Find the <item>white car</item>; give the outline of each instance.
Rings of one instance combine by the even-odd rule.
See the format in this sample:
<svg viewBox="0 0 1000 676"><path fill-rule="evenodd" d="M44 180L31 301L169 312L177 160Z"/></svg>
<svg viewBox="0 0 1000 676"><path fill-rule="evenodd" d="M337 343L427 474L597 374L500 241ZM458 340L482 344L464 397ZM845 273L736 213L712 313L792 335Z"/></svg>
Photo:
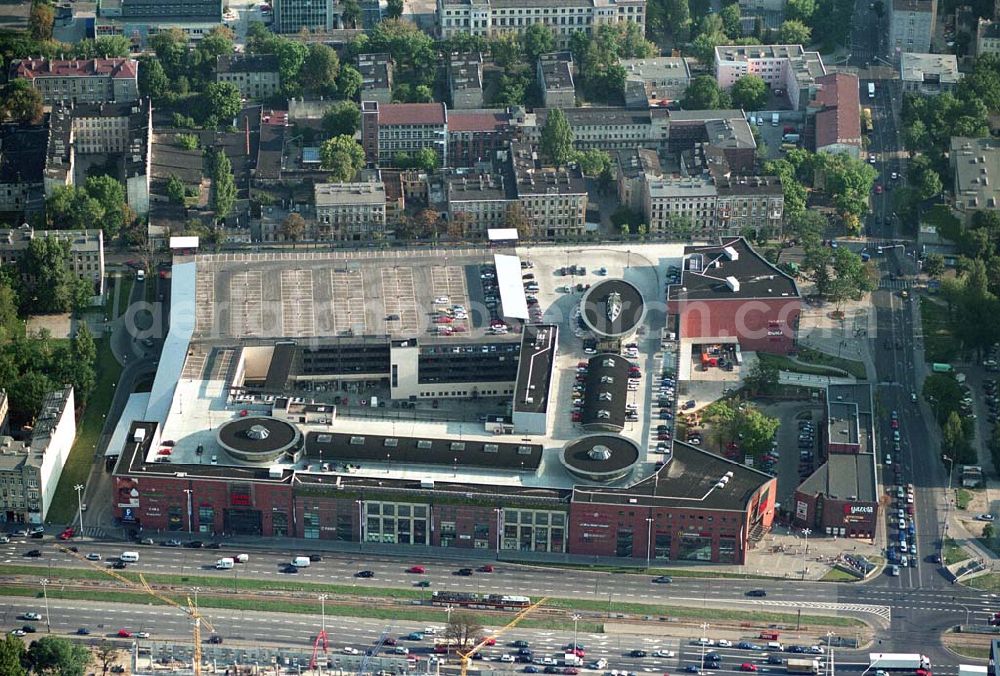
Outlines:
<svg viewBox="0 0 1000 676"><path fill-rule="evenodd" d="M988 514L983 513L985 514L980 514L975 517L976 520L983 521L993 522L995 519L994 515Z"/></svg>
<svg viewBox="0 0 1000 676"><path fill-rule="evenodd" d="M891 179L895 181L896 180L898 180L899 176L897 172L891 172Z"/></svg>
<svg viewBox="0 0 1000 676"><path fill-rule="evenodd" d="M823 646L819 645L814 645L809 648L809 652L812 654L825 654L825 650Z"/></svg>
<svg viewBox="0 0 1000 676"><path fill-rule="evenodd" d="M437 627L429 626L424 628L422 632L426 635L436 635L439 631Z"/></svg>
<svg viewBox="0 0 1000 676"><path fill-rule="evenodd" d="M697 645L711 646L715 646L716 644L715 640L703 637L696 640L695 643Z"/></svg>
<svg viewBox="0 0 1000 676"><path fill-rule="evenodd" d="M508 654L503 654L500 658L500 662L507 663L514 663L515 661L514 657L512 655Z"/></svg>
<svg viewBox="0 0 1000 676"><path fill-rule="evenodd" d="M722 647L732 647L733 645L731 641L725 639L721 639L717 641L717 646Z"/></svg>
<svg viewBox="0 0 1000 676"><path fill-rule="evenodd" d="M37 621L41 619L41 615L36 612L26 612L23 616L25 620Z"/></svg>
<svg viewBox="0 0 1000 676"><path fill-rule="evenodd" d="M435 297L434 303L437 304L446 304L450 302L450 298L446 296L440 296L436 298Z"/></svg>
<svg viewBox="0 0 1000 676"><path fill-rule="evenodd" d="M86 559L90 561L98 561L102 560L102 556L100 553L92 552L86 555Z"/></svg>
<svg viewBox="0 0 1000 676"><path fill-rule="evenodd" d="M869 163L874 164L876 163L876 158L875 154L870 154L869 157Z"/></svg>
<svg viewBox="0 0 1000 676"><path fill-rule="evenodd" d="M150 638L150 633L145 631L138 631L140 632L135 632L134 636L137 638L147 639Z"/></svg>
<svg viewBox="0 0 1000 676"><path fill-rule="evenodd" d="M350 655L357 655L361 652L358 649L350 646L343 647L343 654Z"/></svg>
<svg viewBox="0 0 1000 676"><path fill-rule="evenodd" d="M653 652L653 657L667 658L671 658L675 657L675 652L668 650L657 650Z"/></svg>

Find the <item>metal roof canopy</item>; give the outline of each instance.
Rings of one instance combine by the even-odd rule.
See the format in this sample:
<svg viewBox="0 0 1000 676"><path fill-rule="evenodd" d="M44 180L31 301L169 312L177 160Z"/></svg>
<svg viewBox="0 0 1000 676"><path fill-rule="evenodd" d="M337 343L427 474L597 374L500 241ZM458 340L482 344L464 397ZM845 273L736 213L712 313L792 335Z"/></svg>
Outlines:
<svg viewBox="0 0 1000 676"><path fill-rule="evenodd" d="M169 246L171 250L180 249L197 249L199 245L199 238L196 236L171 236L169 242Z"/></svg>
<svg viewBox="0 0 1000 676"><path fill-rule="evenodd" d="M496 254L494 257L503 315L507 318L527 319L529 315L524 289L522 282L520 260L518 256Z"/></svg>
<svg viewBox="0 0 1000 676"><path fill-rule="evenodd" d="M488 231L488 241L515 241L519 240L516 228L490 228Z"/></svg>

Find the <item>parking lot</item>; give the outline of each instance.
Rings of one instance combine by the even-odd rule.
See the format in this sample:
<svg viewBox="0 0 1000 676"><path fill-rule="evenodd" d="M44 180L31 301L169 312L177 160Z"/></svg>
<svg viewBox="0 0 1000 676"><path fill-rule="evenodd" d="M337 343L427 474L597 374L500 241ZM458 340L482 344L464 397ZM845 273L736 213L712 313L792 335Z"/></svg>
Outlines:
<svg viewBox="0 0 1000 676"><path fill-rule="evenodd" d="M264 334L263 299L263 282L262 271L256 270L235 272L230 278L229 294L230 298L230 333L235 337L259 336Z"/></svg>
<svg viewBox="0 0 1000 676"><path fill-rule="evenodd" d="M365 310L364 288L361 270L348 268L330 271L332 294L331 305L334 335L348 335L352 332L356 335L364 335L368 333L368 329Z"/></svg>
<svg viewBox="0 0 1000 676"><path fill-rule="evenodd" d="M795 489L806 478L824 461L819 455L819 431L817 427L822 418L822 408L807 402L796 401L761 405L762 412L769 416L779 418L780 424L776 436L778 457L770 469L778 478L778 500L784 504L791 504Z"/></svg>
<svg viewBox="0 0 1000 676"><path fill-rule="evenodd" d="M311 270L305 269L297 270L282 270L281 275L281 302L283 331L285 336L310 336L315 334L314 322L313 281L313 274Z"/></svg>

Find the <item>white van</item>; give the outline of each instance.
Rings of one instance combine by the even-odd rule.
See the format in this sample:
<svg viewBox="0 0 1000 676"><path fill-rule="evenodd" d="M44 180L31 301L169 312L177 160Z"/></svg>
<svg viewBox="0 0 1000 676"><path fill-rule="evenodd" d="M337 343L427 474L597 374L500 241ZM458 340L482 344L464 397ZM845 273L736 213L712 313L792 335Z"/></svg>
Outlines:
<svg viewBox="0 0 1000 676"><path fill-rule="evenodd" d="M771 641L766 644L766 648L771 651L783 651L783 646L780 642L776 641Z"/></svg>
<svg viewBox="0 0 1000 676"><path fill-rule="evenodd" d="M233 558L236 563L244 564L248 562L248 555L244 553L242 554L238 554Z"/></svg>
<svg viewBox="0 0 1000 676"><path fill-rule="evenodd" d="M145 280L145 271L142 269L140 269L136 271L136 280L141 282Z"/></svg>
<svg viewBox="0 0 1000 676"><path fill-rule="evenodd" d="M134 563L139 561L139 556L138 552L132 551L126 551L121 554L119 558L122 562L129 563Z"/></svg>
<svg viewBox="0 0 1000 676"><path fill-rule="evenodd" d="M233 558L226 557L218 560L215 565L215 568L221 570L227 570L233 568L235 563Z"/></svg>
<svg viewBox="0 0 1000 676"><path fill-rule="evenodd" d="M298 568L309 567L311 563L309 557L305 556L298 556L294 557L291 563Z"/></svg>

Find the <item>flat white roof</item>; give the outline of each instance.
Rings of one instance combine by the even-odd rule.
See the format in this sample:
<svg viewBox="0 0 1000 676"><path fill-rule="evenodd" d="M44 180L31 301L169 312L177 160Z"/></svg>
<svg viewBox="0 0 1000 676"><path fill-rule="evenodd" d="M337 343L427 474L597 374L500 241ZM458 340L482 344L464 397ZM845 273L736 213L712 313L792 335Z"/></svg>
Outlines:
<svg viewBox="0 0 1000 676"><path fill-rule="evenodd" d="M169 242L170 249L197 249L199 245L199 237L195 236L171 236Z"/></svg>
<svg viewBox="0 0 1000 676"><path fill-rule="evenodd" d="M130 395L118 421L112 436L106 448L105 455L118 456L125 445L132 422L144 420L150 396L150 392L141 392Z"/></svg>
<svg viewBox="0 0 1000 676"><path fill-rule="evenodd" d="M529 314L521 274L520 258L517 256L497 254L494 256L503 317L528 320Z"/></svg>
<svg viewBox="0 0 1000 676"><path fill-rule="evenodd" d="M511 241L509 240L518 241L518 234L516 228L492 228L488 230L488 240L491 241Z"/></svg>
<svg viewBox="0 0 1000 676"><path fill-rule="evenodd" d="M176 386L180 380L189 345L195 326L195 302L196 262L173 265L171 277L171 294L169 330L162 349L159 363L146 410L146 420L158 422L162 426L165 422L173 400Z"/></svg>

